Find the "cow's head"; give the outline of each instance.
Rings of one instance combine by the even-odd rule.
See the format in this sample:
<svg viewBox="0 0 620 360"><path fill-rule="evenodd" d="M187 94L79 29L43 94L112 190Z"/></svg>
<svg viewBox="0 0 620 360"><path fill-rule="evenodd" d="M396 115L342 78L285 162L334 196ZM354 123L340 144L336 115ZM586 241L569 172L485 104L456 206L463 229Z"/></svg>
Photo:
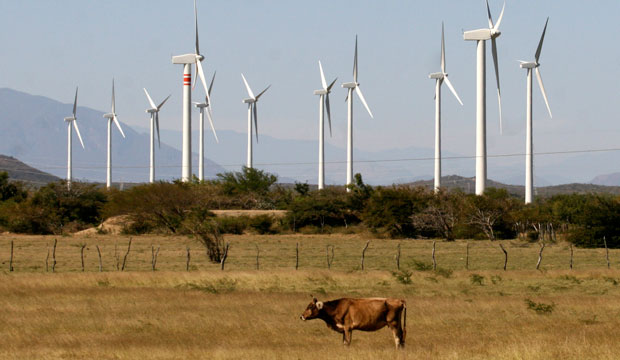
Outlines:
<svg viewBox="0 0 620 360"><path fill-rule="evenodd" d="M323 307L323 302L319 301L318 302L316 298L313 298L313 300L307 307L300 317L300 319L305 321L306 320L314 319L318 317L320 312Z"/></svg>

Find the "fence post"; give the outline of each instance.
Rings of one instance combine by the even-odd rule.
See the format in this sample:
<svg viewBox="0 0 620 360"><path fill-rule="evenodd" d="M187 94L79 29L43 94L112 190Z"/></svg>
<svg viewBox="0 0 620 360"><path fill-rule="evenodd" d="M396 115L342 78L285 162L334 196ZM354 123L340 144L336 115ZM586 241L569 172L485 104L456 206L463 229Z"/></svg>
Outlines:
<svg viewBox="0 0 620 360"><path fill-rule="evenodd" d="M102 262L102 258L100 249L98 245L96 245L97 250L98 254L99 262L99 272L102 272L103 270Z"/></svg>
<svg viewBox="0 0 620 360"><path fill-rule="evenodd" d="M126 253L124 257L121 269L121 271L125 271L124 270L126 266L127 259L130 252L132 242L132 238L130 238L128 244L127 252Z"/></svg>
<svg viewBox="0 0 620 360"><path fill-rule="evenodd" d="M57 262L56 261L56 255L57 239L54 239L54 242L52 254L52 271L54 274L55 270L55 267Z"/></svg>
<svg viewBox="0 0 620 360"><path fill-rule="evenodd" d="M572 271L573 267L573 247L571 243L570 245L570 268Z"/></svg>
<svg viewBox="0 0 620 360"><path fill-rule="evenodd" d="M401 243L398 243L397 250L396 261L397 269L400 270L400 265L401 247Z"/></svg>
<svg viewBox="0 0 620 360"><path fill-rule="evenodd" d="M256 270L259 270L259 260L260 252L258 244L255 244L256 250Z"/></svg>
<svg viewBox="0 0 620 360"><path fill-rule="evenodd" d="M10 256L9 271L12 272L14 271L13 264L14 245L14 241L12 240L11 240L11 247Z"/></svg>
<svg viewBox="0 0 620 360"><path fill-rule="evenodd" d="M433 270L435 271L437 267L436 258L435 259L436 246L436 242L434 239L432 249Z"/></svg>
<svg viewBox="0 0 620 360"><path fill-rule="evenodd" d="M190 248L188 245L186 248L186 271L189 271L190 267L190 261L191 257L190 252Z"/></svg>
<svg viewBox="0 0 620 360"><path fill-rule="evenodd" d="M298 270L299 262L299 242L297 242L296 245L296 259L295 270Z"/></svg>
<svg viewBox="0 0 620 360"><path fill-rule="evenodd" d="M366 241L368 242L365 245L365 246L362 251L361 264L361 270L364 270L364 267L365 253L369 245L370 241Z"/></svg>
<svg viewBox="0 0 620 360"><path fill-rule="evenodd" d="M225 247L224 252L221 259L221 270L224 271L225 267L225 262L227 258L230 244L228 243L226 243Z"/></svg>
<svg viewBox="0 0 620 360"><path fill-rule="evenodd" d="M507 252L501 243L499 245L505 256L503 269L504 269L505 272L507 268L508 254Z"/></svg>
<svg viewBox="0 0 620 360"><path fill-rule="evenodd" d="M465 263L466 270L469 270L469 242L467 242L466 245L466 265Z"/></svg>
<svg viewBox="0 0 620 360"><path fill-rule="evenodd" d="M539 270L540 265L542 261L542 254L544 249L546 245L544 241L543 240L541 247L540 246L539 256L537 264L536 269Z"/></svg>
<svg viewBox="0 0 620 360"><path fill-rule="evenodd" d="M81 258L81 262L82 272L86 271L85 270L84 261L84 249L86 246L86 244L81 244L80 251Z"/></svg>

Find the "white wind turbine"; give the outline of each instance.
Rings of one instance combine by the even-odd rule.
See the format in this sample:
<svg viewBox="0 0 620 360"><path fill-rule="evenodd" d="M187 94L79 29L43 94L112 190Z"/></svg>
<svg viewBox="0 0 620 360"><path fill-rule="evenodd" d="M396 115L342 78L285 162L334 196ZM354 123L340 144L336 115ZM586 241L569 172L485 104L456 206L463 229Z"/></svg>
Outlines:
<svg viewBox="0 0 620 360"><path fill-rule="evenodd" d="M348 90L347 100L348 106L348 126L347 157L347 180L346 184L347 186L353 183L353 91L355 91L368 112L371 118L374 118L372 113L366 101L360 88L360 85L358 81L358 64L357 37L356 35L353 73L354 81L352 82L342 84L342 87ZM348 187L347 189L348 193L350 190Z"/></svg>
<svg viewBox="0 0 620 360"><path fill-rule="evenodd" d="M435 192L439 191L441 184L441 86L444 81L461 105L463 104L450 81L446 72L445 50L444 29L443 22L442 24L441 58L441 72L433 73L429 75L429 78L436 80L435 93L435 108L436 112L435 121L435 164L434 187Z"/></svg>
<svg viewBox="0 0 620 360"><path fill-rule="evenodd" d="M71 188L72 174L72 127L74 127L83 148L84 150L84 144L80 134L79 129L77 125L77 115L76 117L77 103L78 89L76 86L76 90L75 97L73 107L73 112L71 117L65 117L63 121L67 122L68 140L68 154L67 177L67 185L70 190L70 186Z"/></svg>
<svg viewBox="0 0 620 360"><path fill-rule="evenodd" d="M183 136L182 151L182 171L181 180L185 182L190 181L192 175L191 162L191 72L191 65L195 63L197 73L201 80L205 89L207 88L203 69L201 63L205 57L200 54L199 47L197 12L196 0L194 0L195 24L195 53L176 56L172 56L172 64L184 64L183 77L183 98L182 102L183 114L183 128L182 132ZM211 111L211 102L207 91L207 100L210 105L207 111Z"/></svg>
<svg viewBox="0 0 620 360"><path fill-rule="evenodd" d="M155 150L154 143L154 133L156 128L159 148L161 144L160 140L159 121L159 112L165 103L170 97L171 95L165 98L159 105L155 105L155 104L148 92L144 87L145 94L151 107L145 111L150 114L151 119L150 120L150 175L149 179L150 183L153 183L155 178L155 165L154 154Z"/></svg>
<svg viewBox="0 0 620 360"><path fill-rule="evenodd" d="M499 27L502 20L505 8L505 2L496 24L493 23L489 7L488 0L486 2L487 8L489 28L468 31L464 32L464 40L469 41L477 41L477 98L476 107L477 111L476 134L476 186L475 193L480 196L485 192L487 176L486 130L486 40L492 40L492 52L496 77L499 108L500 133L502 130L502 121L501 98L498 63L496 40L501 34Z"/></svg>
<svg viewBox="0 0 620 360"><path fill-rule="evenodd" d="M314 91L314 94L320 96L319 113L319 159L318 182L318 190L324 189L325 184L324 161L324 121L325 109L327 112L329 125L330 137L332 132L329 96L332 88L336 82L337 78L333 80L331 84L327 84L321 62L319 60L319 66L321 78L322 89Z"/></svg>
<svg viewBox="0 0 620 360"><path fill-rule="evenodd" d="M532 70L536 71L537 80L550 116L553 117L550 109L546 92L543 83L539 68L540 65L539 60L545 35L548 22L548 17L535 54L535 61L530 62L520 61L520 67L527 70L527 94L526 101L527 105L526 116L526 133L526 168L525 191L525 203L528 204L532 202L533 198L533 131L532 108Z"/></svg>
<svg viewBox="0 0 620 360"><path fill-rule="evenodd" d="M114 122L124 139L125 137L124 133L117 118L115 110L115 96L114 79L112 85L111 113L105 114L102 116L108 120L107 127L107 164L106 183L106 187L110 188L112 183L111 174L111 168L112 154L111 150L112 146L112 122Z"/></svg>
<svg viewBox="0 0 620 360"><path fill-rule="evenodd" d="M270 85L257 95L255 96L243 74L241 74L244 83L248 93L249 98L243 99L243 103L248 103L248 136L247 159L247 167L252 169L253 165L252 140L252 119L254 123L254 130L256 135L256 139L258 143L257 110L257 103L261 96L269 89L271 85Z"/></svg>
<svg viewBox="0 0 620 360"><path fill-rule="evenodd" d="M204 103L194 102L194 105L200 110L199 133L199 166L198 177L200 181L204 181L204 118L205 108L208 108L210 105L209 99L213 85L216 73L215 72L211 81L208 89L205 88L205 92L209 95L205 97ZM209 120L216 142L220 143L214 127L211 112L207 111L208 120Z"/></svg>

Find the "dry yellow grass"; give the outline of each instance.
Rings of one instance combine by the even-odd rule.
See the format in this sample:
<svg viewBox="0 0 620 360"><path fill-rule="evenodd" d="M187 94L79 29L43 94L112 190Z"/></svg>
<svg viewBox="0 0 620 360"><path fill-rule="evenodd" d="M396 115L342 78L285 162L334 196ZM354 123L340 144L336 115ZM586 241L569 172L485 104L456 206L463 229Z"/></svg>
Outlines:
<svg viewBox="0 0 620 360"><path fill-rule="evenodd" d="M612 270L607 270L603 252L596 250L580 250L575 253L575 270L567 270L567 251L562 244L545 249L544 271L534 271L538 247L511 243L508 247L510 272L501 270L503 256L494 243L475 243L470 246L470 271L463 270L465 242L436 244L439 267L455 269L449 277L429 271L414 271L411 284L403 284L393 276L395 241L373 239L367 254L367 271L358 271L360 252L367 239L341 235L331 237L311 236L231 237L231 260L227 271L206 263L196 244L183 238L135 237L127 272L112 271L114 237L59 238L57 273L44 272L46 245L51 243L51 237L0 237L0 257L3 262L0 281L0 358L15 359L173 359L376 359L391 358L424 359L618 359L617 332L620 327L620 277L616 252L612 252ZM298 317L310 300L310 292L323 300L346 296L391 296L407 299L407 348L403 351L395 351L388 329L372 333L354 332L351 348L343 348L340 335L326 328L321 320L302 322ZM402 241L402 263L406 264L412 257L430 263L430 241ZM150 244L162 245L157 272L150 272ZM328 242L337 246L333 269L325 270L325 246ZM194 248L195 270L186 273L184 254L186 243ZM96 243L105 249L105 273L97 273ZM87 242L87 273L81 273L78 245ZM15 240L15 272L8 273L8 242ZM292 270L295 244L300 241L303 257L299 271ZM261 259L261 271L254 270L255 242L266 256ZM526 299L541 305L541 313L527 307ZM127 238L118 239L119 252L124 255ZM545 314L543 305L554 305L553 310Z"/></svg>

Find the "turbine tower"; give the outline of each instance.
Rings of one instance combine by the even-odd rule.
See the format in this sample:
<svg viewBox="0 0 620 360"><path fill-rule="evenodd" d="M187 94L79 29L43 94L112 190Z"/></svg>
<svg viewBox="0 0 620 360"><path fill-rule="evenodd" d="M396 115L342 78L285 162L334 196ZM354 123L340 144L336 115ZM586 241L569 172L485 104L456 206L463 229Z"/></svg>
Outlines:
<svg viewBox="0 0 620 360"><path fill-rule="evenodd" d="M374 118L372 113L366 101L360 88L360 85L358 81L358 64L357 37L356 35L354 59L353 75L354 81L352 82L342 84L342 87L348 90L347 98L348 112L348 132L347 151L347 179L346 183L347 187L347 192L351 192L347 185L353 184L353 91L355 91L368 112L371 118Z"/></svg>
<svg viewBox="0 0 620 360"><path fill-rule="evenodd" d="M203 103L195 102L194 101L194 105L200 110L199 133L199 168L198 177L200 181L204 181L204 118L205 108L209 108L209 97L205 96L205 100ZM207 111L208 120L209 120L216 142L220 143L219 142L213 123L211 113ZM205 92L210 96L214 81L215 77L215 72L208 89L205 88Z"/></svg>
<svg viewBox="0 0 620 360"><path fill-rule="evenodd" d="M175 56L172 57L172 64L183 64L183 98L182 102L183 114L183 123L182 164L182 169L181 180L185 182L190 181L192 175L191 162L191 65L195 64L197 73L206 89L206 82L201 63L205 57L200 54L199 47L197 12L196 0L194 0L195 24L195 53ZM207 98L210 104L209 96L207 92ZM211 111L211 105L208 110Z"/></svg>
<svg viewBox="0 0 620 360"><path fill-rule="evenodd" d="M77 103L78 89L76 86L76 90L75 97L73 107L73 112L71 117L65 117L64 120L67 124L68 146L68 154L67 177L67 185L69 189L71 188L72 174L72 127L74 128L77 134L83 149L84 149L84 144L80 134L79 129L77 123L77 115L76 117Z"/></svg>
<svg viewBox="0 0 620 360"><path fill-rule="evenodd" d="M477 41L477 99L476 146L476 186L475 193L480 196L485 192L487 176L486 130L486 41L491 39L492 45L492 52L496 76L499 111L500 133L502 132L502 120L501 97L496 40L501 34L499 27L502 20L505 8L505 2L496 24L493 23L488 2L488 0L486 0L489 28L467 31L464 32L464 40L469 41Z"/></svg>
<svg viewBox="0 0 620 360"><path fill-rule="evenodd" d="M155 149L154 144L154 133L156 128L159 147L161 146L160 138L159 123L159 112L165 103L170 97L172 95L167 96L157 107L147 91L144 87L145 94L151 107L145 111L150 114L151 119L150 120L150 175L149 179L150 183L153 183L155 178L155 164L154 153Z"/></svg>
<svg viewBox="0 0 620 360"><path fill-rule="evenodd" d="M445 82L453 94L461 105L462 107L463 104L450 81L446 72L445 49L444 30L444 26L442 22L441 60L441 72L433 73L429 75L429 78L436 80L435 93L435 108L436 112L435 117L435 163L434 186L434 191L438 192L441 185L441 87L444 81Z"/></svg>
<svg viewBox="0 0 620 360"><path fill-rule="evenodd" d="M106 186L109 190L112 184L111 173L111 168L112 154L111 150L112 146L112 121L117 126L124 139L125 137L124 133L117 118L115 110L115 94L114 81L113 79L112 87L111 113L105 114L102 116L108 120L107 127L107 165Z"/></svg>
<svg viewBox="0 0 620 360"><path fill-rule="evenodd" d="M271 85L266 88L256 96L255 96L243 74L241 74L244 83L248 93L249 98L243 99L243 103L248 103L248 136L247 159L247 167L252 169L253 165L252 140L252 119L254 123L254 127L257 143L258 141L257 112L257 103L261 96L269 89Z"/></svg>
<svg viewBox="0 0 620 360"><path fill-rule="evenodd" d="M520 61L520 67L527 70L527 74L526 117L526 167L525 190L525 203L530 204L533 199L533 128L532 105L532 70L536 71L537 80L550 116L553 117L550 109L546 92L543 83L539 68L540 65L539 60L546 31L548 22L548 17L535 54L535 60L530 62Z"/></svg>
<svg viewBox="0 0 620 360"><path fill-rule="evenodd" d="M330 137L332 133L331 120L329 94L337 79L337 78L333 80L331 84L327 85L327 84L321 62L319 60L319 66L321 78L322 89L313 91L315 95L319 95L320 104L319 105L319 158L318 181L318 190L324 189L325 185L324 162L324 122L325 108L327 112L330 135Z"/></svg>

